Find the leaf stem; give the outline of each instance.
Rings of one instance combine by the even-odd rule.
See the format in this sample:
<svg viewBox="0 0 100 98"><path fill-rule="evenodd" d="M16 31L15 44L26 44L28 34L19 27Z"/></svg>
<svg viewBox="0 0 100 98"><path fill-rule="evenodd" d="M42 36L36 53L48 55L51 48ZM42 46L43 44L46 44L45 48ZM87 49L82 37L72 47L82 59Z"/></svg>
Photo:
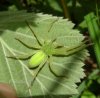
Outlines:
<svg viewBox="0 0 100 98"><path fill-rule="evenodd" d="M63 0L61 0L62 8L63 6L64 17L67 18L71 19L69 14L67 5L65 1Z"/></svg>

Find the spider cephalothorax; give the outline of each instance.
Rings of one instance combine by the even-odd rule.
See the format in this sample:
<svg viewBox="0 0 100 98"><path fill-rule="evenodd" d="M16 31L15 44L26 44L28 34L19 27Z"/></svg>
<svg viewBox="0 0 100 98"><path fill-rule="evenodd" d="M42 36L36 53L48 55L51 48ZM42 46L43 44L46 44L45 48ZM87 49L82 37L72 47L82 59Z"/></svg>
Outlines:
<svg viewBox="0 0 100 98"><path fill-rule="evenodd" d="M42 45L42 50L43 50L45 54L49 56L53 54L55 49L54 42L52 41L48 41L50 42L45 42L43 46Z"/></svg>

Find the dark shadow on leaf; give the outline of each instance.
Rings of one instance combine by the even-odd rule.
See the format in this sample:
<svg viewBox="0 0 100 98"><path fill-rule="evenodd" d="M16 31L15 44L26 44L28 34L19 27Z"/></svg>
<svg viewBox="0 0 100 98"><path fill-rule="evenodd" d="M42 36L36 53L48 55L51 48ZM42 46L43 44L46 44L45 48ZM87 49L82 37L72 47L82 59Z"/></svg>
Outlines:
<svg viewBox="0 0 100 98"><path fill-rule="evenodd" d="M38 19L38 16L36 14L32 13L28 13L28 12L24 10L22 11L17 11L13 12L9 11L5 11L0 13L0 36L3 34L5 30L8 30L15 31L19 28L22 28L27 26L25 22L27 20L29 23L32 22L32 25L35 26L36 26L35 22L34 22L37 17Z"/></svg>
<svg viewBox="0 0 100 98"><path fill-rule="evenodd" d="M78 58L79 57L83 56L81 54L82 52L79 52L79 53L75 54L75 57L72 58L72 60L70 61L69 65L67 66L69 69L73 69L75 66L74 64L72 65L72 62L77 62L80 61L80 58ZM59 87L59 83L61 83L64 80L62 78L56 78L56 81L59 81L59 83L56 82L54 84L52 84L52 86L50 86L51 88L49 88L49 91L52 93L55 92L58 88ZM66 77L68 77L65 79L70 78L69 75L72 72L65 69L64 70L62 70L62 73L64 75L66 74ZM76 57L77 57L77 58Z"/></svg>

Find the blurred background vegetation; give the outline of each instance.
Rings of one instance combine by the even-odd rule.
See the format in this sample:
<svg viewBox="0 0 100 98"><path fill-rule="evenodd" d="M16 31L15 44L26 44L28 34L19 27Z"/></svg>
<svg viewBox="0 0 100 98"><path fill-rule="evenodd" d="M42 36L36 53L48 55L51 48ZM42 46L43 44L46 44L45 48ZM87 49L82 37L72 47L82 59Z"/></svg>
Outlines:
<svg viewBox="0 0 100 98"><path fill-rule="evenodd" d="M71 97L74 98L100 98L100 56L99 58L100 52L100 0L0 0L0 11L14 11L23 10L27 10L28 13L34 12L39 13L39 12L41 13L50 14L58 16L63 16L61 17L67 18L76 24L75 28L76 28L80 29L81 33L85 34L84 35L92 40L92 43L94 43L94 45L88 48L90 55L85 62L87 66L84 67L86 75L86 76L82 81L82 82L77 85L79 85L78 89L79 89L80 94L75 96L75 95Z"/></svg>

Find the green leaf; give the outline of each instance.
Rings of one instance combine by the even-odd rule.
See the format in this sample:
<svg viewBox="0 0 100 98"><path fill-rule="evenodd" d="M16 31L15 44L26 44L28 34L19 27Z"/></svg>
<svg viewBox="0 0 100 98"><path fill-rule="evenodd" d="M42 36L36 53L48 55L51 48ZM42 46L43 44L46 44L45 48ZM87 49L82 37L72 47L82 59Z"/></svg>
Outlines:
<svg viewBox="0 0 100 98"><path fill-rule="evenodd" d="M85 91L84 92L81 97L82 98L96 98L96 96L91 92L87 90Z"/></svg>
<svg viewBox="0 0 100 98"><path fill-rule="evenodd" d="M100 40L99 42L100 36L100 30L99 26L97 22L97 19L93 12L90 13L84 17L89 31L90 36L94 44L94 48L95 54L97 61L99 69L100 67L100 56L99 58L100 50Z"/></svg>
<svg viewBox="0 0 100 98"><path fill-rule="evenodd" d="M72 22L67 20L60 17L56 17L49 15L40 13L36 14L32 13L26 13L25 11L21 11L19 12L4 12L0 13L0 21L1 19L0 26L0 50L1 48L0 55L0 82L8 83L12 85L16 90L18 96L41 96L50 95L50 97L61 95L68 95L77 94L78 92L76 83L81 81L79 80L85 76L82 68L84 64L83 62L88 55L87 51L83 50L79 52L78 53L68 57L53 57L53 62L51 62L52 66L53 69L59 74L64 74L68 77L66 79L64 78L59 78L54 76L50 71L47 63L44 67L40 72L37 77L31 89L28 88L34 76L37 72L38 68L33 70L31 70L27 67L28 65L29 60L24 60L26 61L20 60L16 60L9 58L5 57L11 55L15 56L20 53L26 55L33 52L34 53L35 51L27 48L17 41L15 38L19 38L20 39L24 42L31 46L38 47L38 44L35 38L30 30L27 26L25 22L25 20L27 20L31 26L37 36L42 43L45 41L52 40L56 38L58 43L65 46L69 48L80 44L84 37L81 33L80 35L79 30L73 29L74 25ZM56 22L52 25L50 24L55 21ZM47 31L51 28L50 32Z"/></svg>
<svg viewBox="0 0 100 98"><path fill-rule="evenodd" d="M46 1L46 4L48 4L51 8L57 11L62 12L62 8L61 8L61 5L60 5L61 4L61 1L56 1L56 0L48 0L48 1ZM59 4L60 3L60 4Z"/></svg>

